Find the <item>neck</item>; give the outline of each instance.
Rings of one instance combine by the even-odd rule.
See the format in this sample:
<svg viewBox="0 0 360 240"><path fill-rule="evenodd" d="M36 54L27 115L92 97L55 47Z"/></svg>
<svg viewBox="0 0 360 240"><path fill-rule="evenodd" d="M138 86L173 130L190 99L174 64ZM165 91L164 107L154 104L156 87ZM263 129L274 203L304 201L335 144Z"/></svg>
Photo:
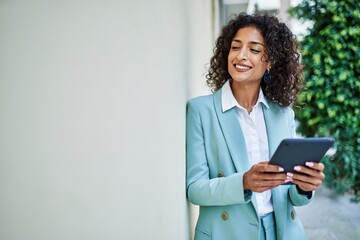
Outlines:
<svg viewBox="0 0 360 240"><path fill-rule="evenodd" d="M239 105L245 108L248 112L249 113L251 112L258 99L260 88L260 84L256 83L257 84L248 84L240 83L233 81L231 83L231 87L233 94Z"/></svg>

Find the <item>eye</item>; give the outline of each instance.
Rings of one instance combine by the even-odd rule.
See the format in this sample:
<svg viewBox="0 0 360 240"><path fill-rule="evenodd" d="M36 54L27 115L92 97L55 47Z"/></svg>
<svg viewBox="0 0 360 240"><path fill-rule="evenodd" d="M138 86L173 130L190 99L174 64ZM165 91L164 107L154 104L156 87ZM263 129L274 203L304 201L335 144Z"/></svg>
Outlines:
<svg viewBox="0 0 360 240"><path fill-rule="evenodd" d="M235 51L240 49L240 47L238 46L231 46L231 50L235 50Z"/></svg>
<svg viewBox="0 0 360 240"><path fill-rule="evenodd" d="M251 52L256 53L260 53L262 51L255 49L250 49Z"/></svg>

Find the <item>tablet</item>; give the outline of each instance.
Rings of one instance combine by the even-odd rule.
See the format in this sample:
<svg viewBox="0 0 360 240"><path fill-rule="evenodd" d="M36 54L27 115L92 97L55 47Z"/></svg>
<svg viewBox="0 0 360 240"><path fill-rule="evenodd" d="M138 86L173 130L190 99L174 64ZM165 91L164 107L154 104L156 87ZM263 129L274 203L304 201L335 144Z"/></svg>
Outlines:
<svg viewBox="0 0 360 240"><path fill-rule="evenodd" d="M282 140L278 147L273 155L270 160L270 164L278 165L284 168L284 172L294 172L294 166L304 166L306 162L320 162L327 152L331 147L335 141L333 138L293 138L291 139L286 139Z"/></svg>

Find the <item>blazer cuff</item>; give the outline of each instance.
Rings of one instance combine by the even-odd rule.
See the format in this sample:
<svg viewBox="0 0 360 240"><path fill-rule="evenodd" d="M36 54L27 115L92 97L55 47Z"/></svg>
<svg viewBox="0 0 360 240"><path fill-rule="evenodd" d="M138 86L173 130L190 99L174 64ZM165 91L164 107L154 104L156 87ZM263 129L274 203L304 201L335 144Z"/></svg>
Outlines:
<svg viewBox="0 0 360 240"><path fill-rule="evenodd" d="M297 184L296 187L296 188L299 194L306 196L309 200L310 198L311 200L313 193L312 191L304 191L299 188Z"/></svg>
<svg viewBox="0 0 360 240"><path fill-rule="evenodd" d="M294 206L302 206L308 204L314 196L314 192L310 192L309 194L305 194L305 195L299 192L297 187L295 186L297 185L291 185L289 189L289 196L291 201Z"/></svg>
<svg viewBox="0 0 360 240"><path fill-rule="evenodd" d="M254 193L250 190L244 190L244 198L245 202L249 202L250 201L252 197L252 193Z"/></svg>

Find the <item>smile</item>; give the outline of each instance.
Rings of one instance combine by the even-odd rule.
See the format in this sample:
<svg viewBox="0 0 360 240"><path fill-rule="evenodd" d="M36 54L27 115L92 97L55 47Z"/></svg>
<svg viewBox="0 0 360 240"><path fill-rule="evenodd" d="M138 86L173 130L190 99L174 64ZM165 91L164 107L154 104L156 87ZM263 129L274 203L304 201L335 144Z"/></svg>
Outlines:
<svg viewBox="0 0 360 240"><path fill-rule="evenodd" d="M243 65L240 65L234 64L235 68L240 70L243 71L250 70L251 68L251 67Z"/></svg>

